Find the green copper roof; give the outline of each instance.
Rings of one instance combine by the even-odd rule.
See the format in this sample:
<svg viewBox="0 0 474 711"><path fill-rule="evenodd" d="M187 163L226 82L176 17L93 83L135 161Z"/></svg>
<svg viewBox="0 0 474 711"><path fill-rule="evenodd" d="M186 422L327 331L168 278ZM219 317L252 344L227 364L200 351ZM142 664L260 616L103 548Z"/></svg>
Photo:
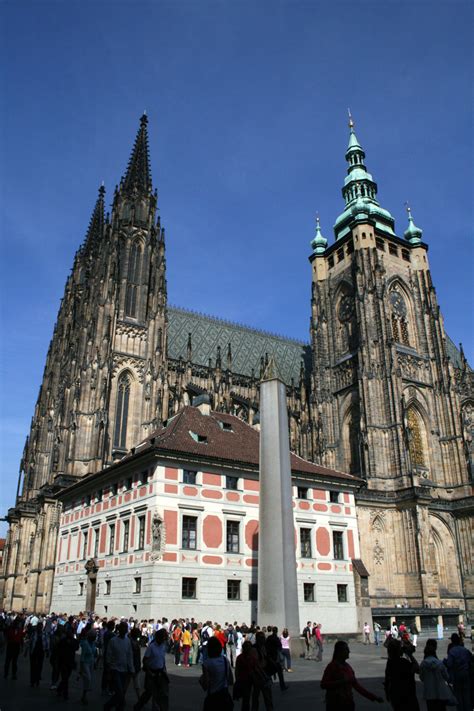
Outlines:
<svg viewBox="0 0 474 711"><path fill-rule="evenodd" d="M232 373L251 376L253 368L256 380L260 377L261 358L274 356L279 373L286 384L290 385L293 377L295 384L299 383L301 363L304 359L308 371L311 363L309 344L205 315L171 306L168 310L169 325L168 330L168 356L174 359L182 358L186 361L187 353L188 337L191 333L192 361L198 365L207 366L210 358L214 367L216 359L218 346L220 346L223 370L227 368L226 355L229 343L231 344L232 360Z"/></svg>
<svg viewBox="0 0 474 711"><path fill-rule="evenodd" d="M346 204L344 212L339 215L334 226L336 240L340 239L347 235L355 224L370 219L378 231L394 237L394 220L390 213L381 207L376 199L377 191L377 185L373 179L372 175L368 172L364 163L365 153L354 131L354 124L351 116L349 124L350 131L348 148L345 155L348 166L347 174L342 191Z"/></svg>
<svg viewBox="0 0 474 711"><path fill-rule="evenodd" d="M321 232L319 216L317 216L316 221L316 231L315 236L311 243L311 246L315 254L323 254L327 247L328 243L327 239L323 236Z"/></svg>
<svg viewBox="0 0 474 711"><path fill-rule="evenodd" d="M407 230L404 233L404 237L412 244L417 244L421 243L422 234L422 230L415 225L411 212L410 206L407 206L408 218L408 222L409 222Z"/></svg>

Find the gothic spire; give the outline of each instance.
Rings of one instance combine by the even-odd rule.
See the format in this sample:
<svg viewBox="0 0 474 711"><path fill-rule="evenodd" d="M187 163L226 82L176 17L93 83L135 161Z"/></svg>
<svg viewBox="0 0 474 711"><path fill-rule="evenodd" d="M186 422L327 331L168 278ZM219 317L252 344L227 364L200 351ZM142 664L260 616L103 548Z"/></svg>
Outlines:
<svg viewBox="0 0 474 711"><path fill-rule="evenodd" d="M140 119L140 126L138 130L134 145L127 169L126 173L122 180L122 188L127 192L133 192L135 189L140 192L147 194L151 191L152 183L149 161L148 136L147 126L148 120L145 112Z"/></svg>
<svg viewBox="0 0 474 711"><path fill-rule="evenodd" d="M105 208L104 202L105 190L103 183L99 188L98 195L92 215L89 224L85 240L83 249L88 251L94 248L100 241L103 235L105 216L104 218Z"/></svg>
<svg viewBox="0 0 474 711"><path fill-rule="evenodd" d="M340 239L350 232L354 222L371 220L380 231L387 233L392 236L394 235L394 221L390 213L381 207L376 199L377 193L377 185L372 176L367 170L364 162L365 153L355 133L353 118L349 111L349 140L345 158L348 164L347 174L342 191L346 206L344 211L337 219L334 227L336 239Z"/></svg>

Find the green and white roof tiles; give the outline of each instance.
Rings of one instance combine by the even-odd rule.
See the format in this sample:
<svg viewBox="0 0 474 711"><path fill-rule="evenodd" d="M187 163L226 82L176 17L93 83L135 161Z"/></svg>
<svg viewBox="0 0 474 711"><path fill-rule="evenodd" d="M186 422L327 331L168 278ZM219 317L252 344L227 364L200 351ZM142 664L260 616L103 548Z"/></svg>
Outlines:
<svg viewBox="0 0 474 711"><path fill-rule="evenodd" d="M280 374L284 382L290 386L293 379L295 385L299 384L302 360L304 361L306 372L309 372L311 365L310 347L308 343L291 339L254 329L213 317L171 306L168 310L168 356L176 360L180 358L186 359L189 334L191 334L192 352L192 360L195 365L208 366L210 358L215 365L217 347L221 348L223 369L227 369L226 356L229 342L231 346L232 358L232 373L250 377L253 369L256 380L260 378L261 359L274 357Z"/></svg>

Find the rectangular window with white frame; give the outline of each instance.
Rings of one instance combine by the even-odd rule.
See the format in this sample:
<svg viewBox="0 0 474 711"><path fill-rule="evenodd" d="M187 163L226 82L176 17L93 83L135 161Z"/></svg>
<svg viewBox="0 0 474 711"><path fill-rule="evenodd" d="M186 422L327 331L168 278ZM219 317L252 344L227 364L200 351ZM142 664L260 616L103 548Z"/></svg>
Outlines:
<svg viewBox="0 0 474 711"><path fill-rule="evenodd" d="M311 528L300 528L300 540L301 558L312 558L311 533Z"/></svg>
<svg viewBox="0 0 474 711"><path fill-rule="evenodd" d="M82 531L83 538L83 542L82 559L85 560L87 556L88 538L88 529L86 529Z"/></svg>
<svg viewBox="0 0 474 711"><path fill-rule="evenodd" d="M337 594L338 602L340 603L344 603L348 602L348 588L347 584L337 584Z"/></svg>
<svg viewBox="0 0 474 711"><path fill-rule="evenodd" d="M145 538L146 518L145 514L138 516L138 541L137 550L143 550L145 546Z"/></svg>
<svg viewBox="0 0 474 711"><path fill-rule="evenodd" d="M193 577L183 577L182 580L182 599L196 599L197 595L197 578Z"/></svg>
<svg viewBox="0 0 474 711"><path fill-rule="evenodd" d="M344 535L343 531L333 531L332 535L333 537L333 556L335 560L345 560L344 553Z"/></svg>
<svg viewBox="0 0 474 711"><path fill-rule="evenodd" d="M140 577L135 577L134 580L134 594L141 594L142 586L142 578Z"/></svg>
<svg viewBox="0 0 474 711"><path fill-rule="evenodd" d="M129 544L130 524L130 520L128 519L123 521L123 527L122 548L122 552L127 552L129 548Z"/></svg>
<svg viewBox="0 0 474 711"><path fill-rule="evenodd" d="M304 599L305 602L315 602L315 584L313 583L303 583L303 587Z"/></svg>
<svg viewBox="0 0 474 711"><path fill-rule="evenodd" d="M227 599L230 601L237 601L241 599L241 580L229 579L227 582Z"/></svg>
<svg viewBox="0 0 474 711"><path fill-rule="evenodd" d="M193 516L183 515L182 520L182 548L190 550L196 550L197 546L197 517Z"/></svg>
<svg viewBox="0 0 474 711"><path fill-rule="evenodd" d="M226 524L226 549L228 553L239 553L240 547L240 521L228 520Z"/></svg>
<svg viewBox="0 0 474 711"><path fill-rule="evenodd" d="M106 580L105 583L105 595L109 595L111 594L112 586L112 581L110 580Z"/></svg>
<svg viewBox="0 0 474 711"><path fill-rule="evenodd" d="M114 553L115 545L115 534L116 526L115 522L110 524L109 525L109 555L111 555Z"/></svg>
<svg viewBox="0 0 474 711"><path fill-rule="evenodd" d="M101 528L97 527L94 530L94 558L97 558L99 553L100 530L100 529Z"/></svg>

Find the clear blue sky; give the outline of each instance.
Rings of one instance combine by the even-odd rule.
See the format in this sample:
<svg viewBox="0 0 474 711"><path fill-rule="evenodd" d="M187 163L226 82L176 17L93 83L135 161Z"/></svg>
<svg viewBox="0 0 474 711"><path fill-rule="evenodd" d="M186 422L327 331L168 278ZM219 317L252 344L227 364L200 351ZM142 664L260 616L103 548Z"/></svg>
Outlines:
<svg viewBox="0 0 474 711"><path fill-rule="evenodd" d="M472 279L473 273L473 4L456 0L332 2L153 1L2 2L1 72L3 95L1 115L1 391L0 516L13 504L20 456L41 381L45 357L72 257L84 237L99 183L104 179L109 199L124 170L142 110L148 110L153 181L158 188L162 220L167 230L169 302L306 340L310 313L309 244L314 234L314 214L319 211L324 234L332 241L332 226L343 205L340 191L345 173L344 154L347 142L347 106L351 107L369 168L378 184L380 203L394 214L399 234L406 228L405 199L411 202L416 223L424 230L434 279L448 334L463 345L473 363Z"/></svg>

